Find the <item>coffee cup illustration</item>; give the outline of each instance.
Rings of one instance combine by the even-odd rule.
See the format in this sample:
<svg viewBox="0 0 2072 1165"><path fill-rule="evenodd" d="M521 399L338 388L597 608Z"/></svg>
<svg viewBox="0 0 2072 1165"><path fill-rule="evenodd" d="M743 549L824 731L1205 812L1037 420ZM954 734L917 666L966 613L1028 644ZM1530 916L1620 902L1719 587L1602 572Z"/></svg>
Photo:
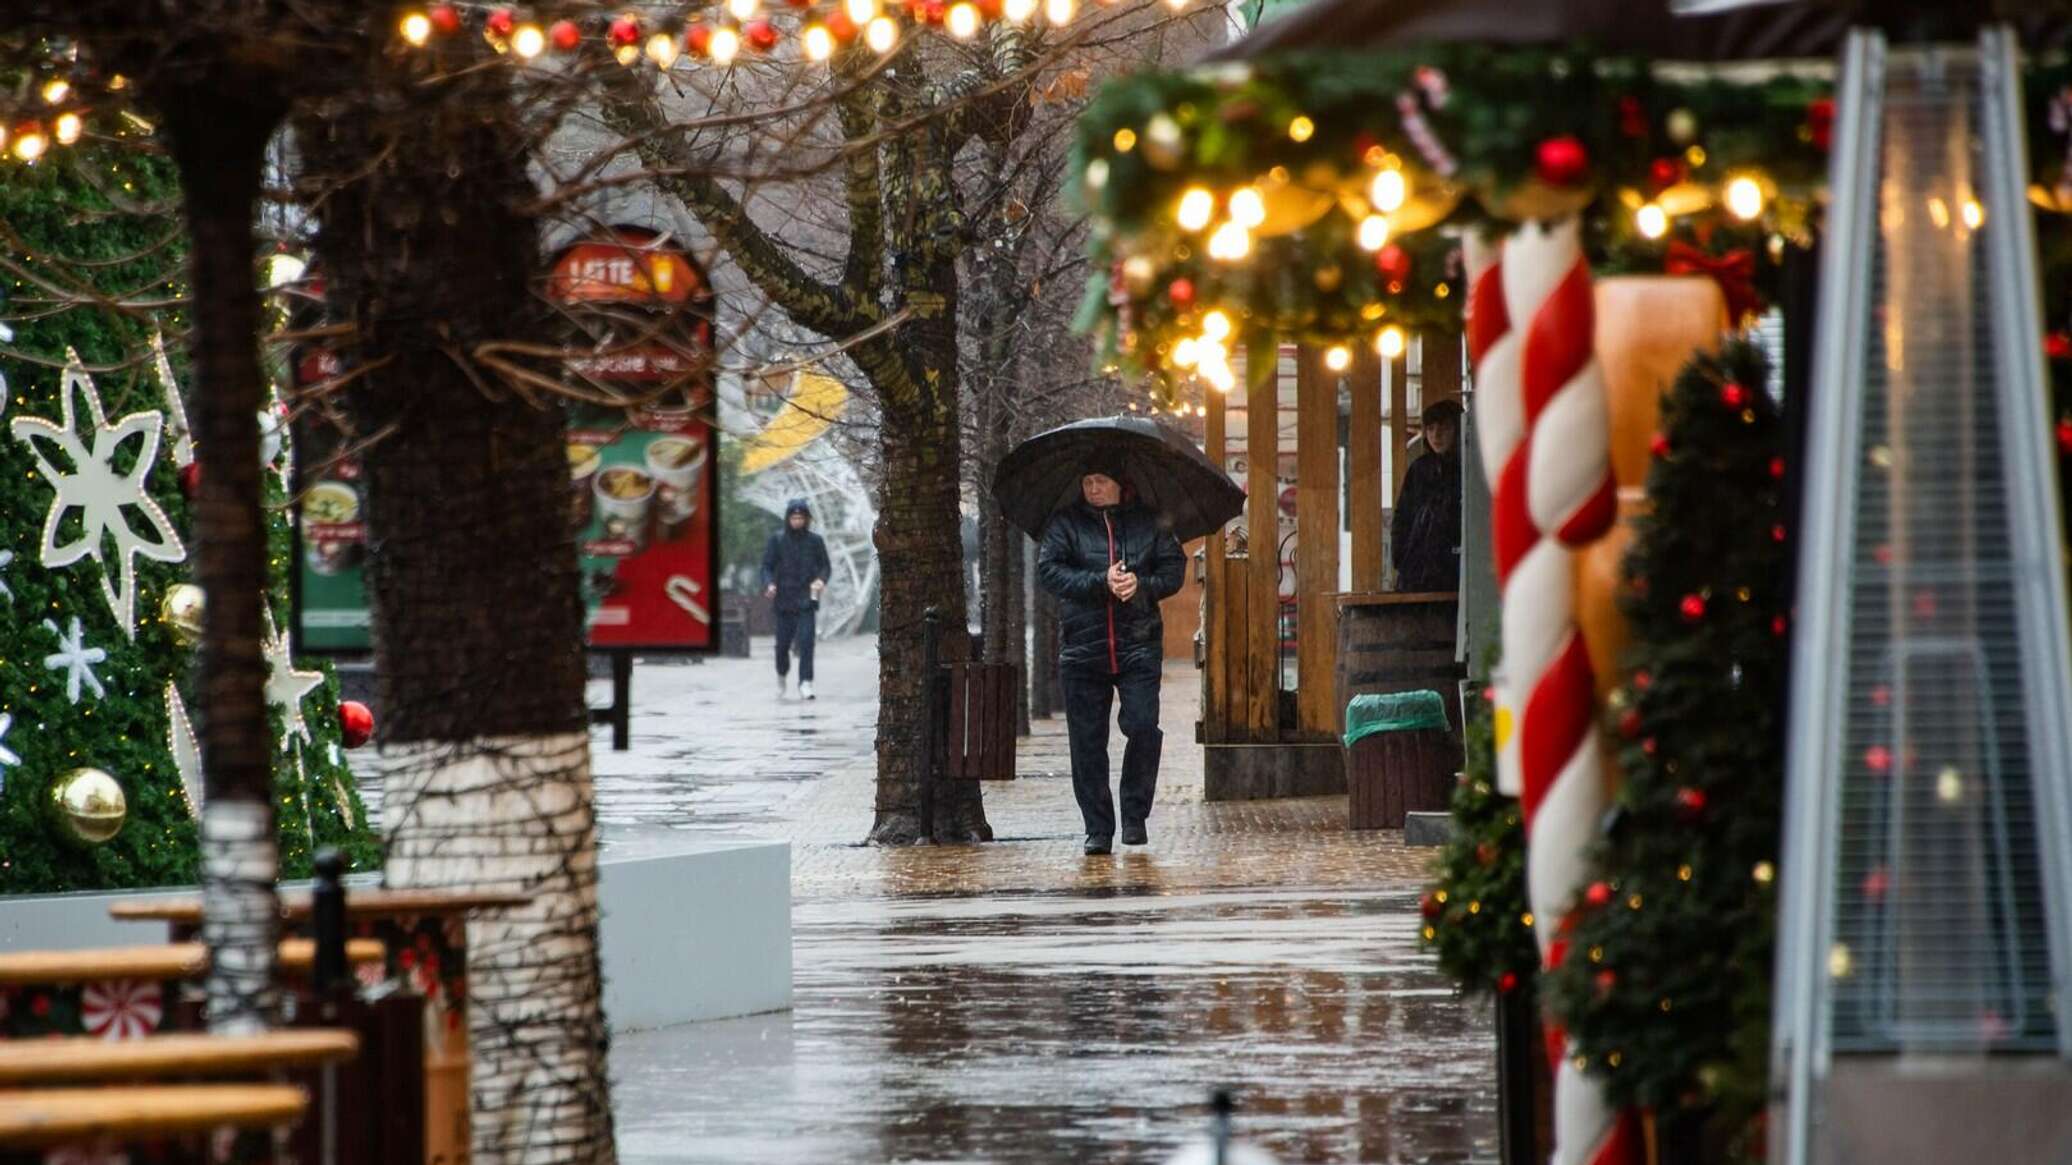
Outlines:
<svg viewBox="0 0 2072 1165"><path fill-rule="evenodd" d="M655 493L655 480L649 473L639 467L620 465L602 469L595 477L593 487L598 514L603 518L605 538L631 540L638 546L645 546L648 535L648 520Z"/></svg>
<svg viewBox="0 0 2072 1165"><path fill-rule="evenodd" d="M696 512L700 486L707 454L705 443L701 438L684 435L669 435L656 438L646 446L645 464L656 485L656 506L664 540L676 537Z"/></svg>
<svg viewBox="0 0 2072 1165"><path fill-rule="evenodd" d="M348 569L358 561L361 541L353 524L359 521L360 500L354 487L341 482L326 480L312 485L304 496L301 515L306 561L312 570L321 575L335 575Z"/></svg>
<svg viewBox="0 0 2072 1165"><path fill-rule="evenodd" d="M579 531L588 525L593 513L593 482L601 462L599 450L595 445L570 443L566 447L572 491L572 507L571 520L573 528Z"/></svg>

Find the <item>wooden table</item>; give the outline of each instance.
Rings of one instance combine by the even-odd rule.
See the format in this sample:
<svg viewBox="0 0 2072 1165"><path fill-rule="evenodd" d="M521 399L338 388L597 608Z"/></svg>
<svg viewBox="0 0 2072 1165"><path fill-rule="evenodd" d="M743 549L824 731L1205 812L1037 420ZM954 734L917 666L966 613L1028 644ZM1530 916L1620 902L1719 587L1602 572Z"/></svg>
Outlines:
<svg viewBox="0 0 2072 1165"><path fill-rule="evenodd" d="M350 1059L358 1053L361 1041L353 1032L328 1029L293 1029L248 1036L215 1036L187 1033L114 1041L89 1036L27 1041L0 1041L0 1088L141 1081L168 1078L220 1078L310 1067Z"/></svg>
<svg viewBox="0 0 2072 1165"><path fill-rule="evenodd" d="M520 907L532 902L529 894L459 893L429 890L349 890L345 898L349 918L382 917L400 915L447 915L471 913L482 910ZM110 916L120 920L163 921L176 926L200 927L202 920L202 899L195 894L162 898L118 902L110 906ZM294 923L305 923L312 912L312 894L304 891L281 894L279 900L282 920Z"/></svg>
<svg viewBox="0 0 2072 1165"><path fill-rule="evenodd" d="M299 1121L309 1102L304 1090L288 1085L215 1084L104 1088L44 1089L0 1092L0 1148L34 1148L102 1138L120 1143L210 1132L226 1126L248 1129L270 1128Z"/></svg>
<svg viewBox="0 0 2072 1165"><path fill-rule="evenodd" d="M35 951L0 954L0 986L56 985L109 980L153 981L190 980L203 977L209 969L209 950L199 941L144 946L95 948L66 951ZM285 939L278 945L277 956L281 970L306 974L314 965L315 943L309 939ZM347 961L352 964L379 964L387 954L381 941L358 938L347 942Z"/></svg>

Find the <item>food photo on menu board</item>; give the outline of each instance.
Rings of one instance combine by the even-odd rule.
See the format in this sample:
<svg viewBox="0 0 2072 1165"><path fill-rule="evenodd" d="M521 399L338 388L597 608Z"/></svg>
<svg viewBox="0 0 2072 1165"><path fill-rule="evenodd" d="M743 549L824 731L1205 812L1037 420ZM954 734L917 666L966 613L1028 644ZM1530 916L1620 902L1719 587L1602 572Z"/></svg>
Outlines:
<svg viewBox="0 0 2072 1165"><path fill-rule="evenodd" d="M572 411L567 447L571 482L571 514L581 560L591 646L706 648L714 642L713 560L716 544L715 499L717 470L709 425L694 408L643 408L621 411L582 406Z"/></svg>

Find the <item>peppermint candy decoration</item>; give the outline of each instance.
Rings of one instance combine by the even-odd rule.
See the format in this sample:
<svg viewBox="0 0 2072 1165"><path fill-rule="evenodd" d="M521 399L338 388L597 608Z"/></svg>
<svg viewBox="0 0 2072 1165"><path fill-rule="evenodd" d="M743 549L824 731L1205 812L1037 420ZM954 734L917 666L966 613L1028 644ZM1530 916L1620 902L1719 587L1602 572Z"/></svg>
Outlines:
<svg viewBox="0 0 2072 1165"><path fill-rule="evenodd" d="M1448 150L1426 118L1416 94L1406 91L1397 96L1397 107L1404 130L1429 168L1443 178L1450 178L1458 171L1458 162ZM1443 106L1443 81L1442 77L1441 100L1430 101L1432 108L1437 109Z"/></svg>
<svg viewBox="0 0 2072 1165"><path fill-rule="evenodd" d="M81 1013L83 1026L88 1033L109 1040L142 1038L157 1030L163 1018L163 991L157 982L141 980L112 980L90 983L83 988L81 996Z"/></svg>

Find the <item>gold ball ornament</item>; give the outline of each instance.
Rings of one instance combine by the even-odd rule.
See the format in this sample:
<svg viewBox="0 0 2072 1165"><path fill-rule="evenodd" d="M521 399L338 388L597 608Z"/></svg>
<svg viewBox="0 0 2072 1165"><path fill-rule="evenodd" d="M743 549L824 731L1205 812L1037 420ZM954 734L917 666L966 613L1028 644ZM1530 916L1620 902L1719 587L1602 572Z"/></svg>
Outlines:
<svg viewBox="0 0 2072 1165"><path fill-rule="evenodd" d="M206 607L206 597L202 587L189 583L179 583L168 588L160 603L159 618L170 628L181 643L190 646L198 642L202 634Z"/></svg>
<svg viewBox="0 0 2072 1165"><path fill-rule="evenodd" d="M1149 119L1141 139L1144 157L1149 165L1158 170L1174 170L1184 159L1184 134L1178 122L1168 114L1160 113Z"/></svg>
<svg viewBox="0 0 2072 1165"><path fill-rule="evenodd" d="M66 773L52 785L50 795L53 808L60 828L67 840L88 847L99 846L114 838L125 825L127 814L126 798L121 785L106 772L92 768L79 768Z"/></svg>
<svg viewBox="0 0 2072 1165"><path fill-rule="evenodd" d="M1665 119L1665 129L1670 140L1681 147L1691 144L1698 135L1698 120L1693 112L1685 108L1678 108L1671 111Z"/></svg>

